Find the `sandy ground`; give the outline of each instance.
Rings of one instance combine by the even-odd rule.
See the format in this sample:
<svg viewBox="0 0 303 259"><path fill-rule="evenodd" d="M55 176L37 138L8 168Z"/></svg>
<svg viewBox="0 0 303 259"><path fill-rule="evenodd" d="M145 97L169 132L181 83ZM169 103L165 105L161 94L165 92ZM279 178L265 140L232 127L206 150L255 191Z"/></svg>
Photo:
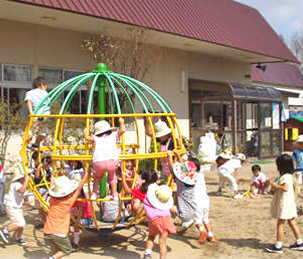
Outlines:
<svg viewBox="0 0 303 259"><path fill-rule="evenodd" d="M265 244L275 241L276 225L276 221L270 217L269 209L272 195L263 196L257 199L244 198L240 200L233 200L230 191L226 188L223 196L216 196L215 193L218 188L218 179L215 168L210 171L205 173L211 203L210 216L211 223L216 239L215 243L208 243L201 245L197 242L198 234L196 229L192 227L185 231L169 236L168 242L168 259L183 259L187 257L193 259L203 258L214 259L227 259L231 258L236 259L248 258L252 259L267 258L302 258L303 252L291 251L287 247L295 241L289 226L285 226L284 252L282 255L276 254L269 254L264 249ZM86 231L82 235L81 240L82 250L74 253L65 258L73 258L77 259L88 258L111 258L122 259L143 258L145 243L147 232L147 228L144 224L142 225L114 232L108 235L99 235ZM0 258L41 258L46 255L49 250L45 247L42 232L32 227L36 223L37 211L29 208L25 208L26 219L28 224L24 234L24 238L27 243L27 247L21 247L13 243L6 246L0 239ZM246 162L240 173L239 180L240 191L245 192L249 187L249 182L251 175L252 162ZM261 165L262 171L271 178L276 175L276 168L274 163ZM159 258L159 252L158 241L157 239L153 254L153 258ZM302 233L303 231L303 216L299 216L297 220ZM6 218L0 218L0 225L1 227L9 222ZM297 205L302 205L303 192L301 192Z"/></svg>

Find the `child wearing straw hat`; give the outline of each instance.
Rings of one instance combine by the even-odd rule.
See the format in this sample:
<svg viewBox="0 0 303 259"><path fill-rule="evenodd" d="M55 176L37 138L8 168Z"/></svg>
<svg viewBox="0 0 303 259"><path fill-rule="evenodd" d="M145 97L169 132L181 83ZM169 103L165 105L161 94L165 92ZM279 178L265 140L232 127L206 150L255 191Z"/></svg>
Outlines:
<svg viewBox="0 0 303 259"><path fill-rule="evenodd" d="M168 154L170 163L177 186L177 208L174 207L171 211L179 216L183 222L182 225L185 229L194 223L200 233L199 239L199 243L202 244L207 240L213 242L216 240L211 230L210 222L208 217L210 204L206 188L205 179L203 173L199 173L200 169L200 163L198 159L190 157L189 156L188 161L184 162L177 150L173 150L173 152L169 151ZM177 162L173 164L172 153L177 157Z"/></svg>
<svg viewBox="0 0 303 259"><path fill-rule="evenodd" d="M60 258L71 253L72 249L70 241L68 237L69 230L70 226L70 213L71 208L77 199L82 188L87 179L89 171L85 170L85 174L80 183L75 180L71 180L65 176L60 176L56 179L52 175L50 186L49 195L51 196L49 201L50 205L45 225L43 229L45 242L51 246L51 255L48 259Z"/></svg>
<svg viewBox="0 0 303 259"><path fill-rule="evenodd" d="M23 169L20 165L14 172L14 176L11 182L8 194L5 197L6 212L12 223L10 226L0 230L0 235L2 239L6 244L10 244L10 232L16 231L16 242L20 245L26 245L26 242L23 240L22 235L24 228L26 224L23 214L22 208L23 200L23 195L28 185L29 179L30 181L30 176L25 176Z"/></svg>
<svg viewBox="0 0 303 259"><path fill-rule="evenodd" d="M138 189L130 189L127 183L125 173L122 173L122 181L125 192L131 194L135 197L139 199L143 202L144 209L149 221L148 225L149 227L149 233L148 238L146 242L146 247L144 257L144 259L149 259L153 257L151 256L155 238L158 234L160 235L159 239L160 253L160 259L165 259L167 256L167 250L166 243L168 234L176 233L175 227L171 217L170 209L173 205L172 191L169 186L163 185L159 186L156 182L158 178L157 174L154 170L142 172L141 177L143 181L142 186Z"/></svg>
<svg viewBox="0 0 303 259"><path fill-rule="evenodd" d="M293 151L292 157L294 164L296 172L296 177L298 184L299 194L300 192L300 185L302 184L303 180L302 181L303 175L303 135L299 135L297 140L296 142L298 146L298 148Z"/></svg>
<svg viewBox="0 0 303 259"><path fill-rule="evenodd" d="M120 153L117 147L117 142L122 135L125 131L124 119L119 117L119 128L118 132L116 127L111 127L109 123L105 120L99 121L95 124L95 135L88 135L88 128L85 128L83 133L86 140L94 144L93 167L95 172L94 177L95 179L93 187L93 192L90 199L97 199L97 192L99 184L105 172L107 172L107 181L111 186L112 194L116 202L118 200L117 181L116 171L119 165L119 155Z"/></svg>

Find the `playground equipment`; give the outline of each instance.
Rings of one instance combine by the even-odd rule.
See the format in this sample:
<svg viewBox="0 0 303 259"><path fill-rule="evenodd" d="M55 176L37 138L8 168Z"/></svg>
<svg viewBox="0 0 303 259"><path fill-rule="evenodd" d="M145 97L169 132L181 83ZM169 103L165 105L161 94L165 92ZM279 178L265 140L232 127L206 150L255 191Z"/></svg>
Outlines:
<svg viewBox="0 0 303 259"><path fill-rule="evenodd" d="M48 140L44 145L39 147L39 161L41 161L41 153L49 152L52 158L54 170L58 172L63 169L63 165L69 161L82 161L88 170L92 157L93 146L85 142L82 131L85 126L89 128L98 120L108 120L113 128L117 123L117 118L122 117L132 125L132 129L135 141L131 143L127 142L129 130L126 123L126 132L122 137L121 143L117 145L121 150L121 170L125 170L125 161L131 159L136 160L136 173L138 170L139 160L153 159L154 169L158 170L158 159L168 155L159 151L157 145L153 123L153 119L161 117L166 120L171 130L174 144L182 155L185 151L180 137L179 144L176 137L181 135L180 129L176 120L176 115L160 95L146 85L130 77L108 71L105 64L101 63L97 65L97 70L76 76L62 83L50 91L48 95L35 110L30 118L25 131L23 145L21 152L24 172L27 172L30 166L30 155L27 150L27 139L34 120L38 119L49 125ZM91 200L91 183L93 179L89 178L87 183L88 193L87 199L78 199L79 201L86 200L90 202L93 211L94 227L96 231L108 228L108 226L99 221L95 208L96 202L109 200L102 197L96 200ZM86 110L86 114L71 114L71 106L75 97L82 89L87 89L86 106L82 105ZM29 184L31 190L44 208L48 211L48 204L40 194L37 188L42 187L49 189L49 184L46 180L43 170L41 173L44 180L42 184L35 185L32 179ZM145 141L145 134L139 134L145 131L144 124L148 124L152 132L151 143L154 149L149 153L143 152L139 145ZM113 230L118 229L123 202L132 199L132 197L126 197L122 188L119 215L114 223L109 227ZM143 208L140 213L124 226L128 227L141 222L145 219ZM42 115L46 105L52 108L52 115ZM78 137L69 135L79 127ZM127 179L135 185L137 174L131 179ZM135 153L130 154L125 151L129 148L134 149ZM171 178L168 178L167 185L171 184ZM125 111L125 106L129 107L129 111ZM57 108L58 114L54 113Z"/></svg>

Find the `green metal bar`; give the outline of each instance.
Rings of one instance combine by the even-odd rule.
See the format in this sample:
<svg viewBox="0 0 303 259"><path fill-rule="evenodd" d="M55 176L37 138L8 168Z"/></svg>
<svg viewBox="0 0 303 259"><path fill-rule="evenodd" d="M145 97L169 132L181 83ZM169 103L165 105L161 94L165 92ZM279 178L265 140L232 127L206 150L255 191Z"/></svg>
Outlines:
<svg viewBox="0 0 303 259"><path fill-rule="evenodd" d="M133 91L136 96L141 104L145 112L147 113L149 112L144 102L141 97L136 90L137 89L135 89L131 86L129 86ZM118 74L112 73L108 73L114 75L122 81Z"/></svg>
<svg viewBox="0 0 303 259"><path fill-rule="evenodd" d="M93 80L89 95L88 105L87 110L87 114L91 114L92 111L91 110L92 105L93 101L93 96L94 90L96 86L96 84L98 80L98 78L102 75L99 73L95 73L95 76Z"/></svg>
<svg viewBox="0 0 303 259"><path fill-rule="evenodd" d="M70 103L72 100L72 98L76 92L82 85L84 82L88 80L91 76L92 75L86 75L88 76L84 77L77 82L70 91L66 97L61 107L60 114L64 114L68 108Z"/></svg>
<svg viewBox="0 0 303 259"><path fill-rule="evenodd" d="M63 90L61 89L66 89L66 87L68 88L69 86L73 84L73 82L78 80L78 78L80 78L84 75L79 75L79 76L72 78L62 83L49 92L48 94L40 103L36 108L33 113L34 114L38 114L36 113L40 110L41 106L48 106L52 107L53 103L58 99ZM41 112L43 114L45 110L45 108L43 108ZM55 99L55 101L51 101L54 99ZM59 92L60 94L58 94Z"/></svg>
<svg viewBox="0 0 303 259"><path fill-rule="evenodd" d="M120 86L125 94L131 106L133 113L136 113L136 111L133 103L132 100L127 91L121 83L114 77L112 79Z"/></svg>
<svg viewBox="0 0 303 259"><path fill-rule="evenodd" d="M133 82L134 82L141 87L151 95L156 101L163 110L163 111L168 112L172 112L171 108L169 106L162 97L158 94L152 89L143 83L133 78L127 76L121 75L120 75L121 77L129 80ZM162 106L164 105L166 108L166 109Z"/></svg>
<svg viewBox="0 0 303 259"><path fill-rule="evenodd" d="M107 79L111 87L112 92L117 106L117 110L120 115L121 113L121 109L119 100L116 89L115 88L114 83L112 81L110 76L106 74L105 75L105 76Z"/></svg>

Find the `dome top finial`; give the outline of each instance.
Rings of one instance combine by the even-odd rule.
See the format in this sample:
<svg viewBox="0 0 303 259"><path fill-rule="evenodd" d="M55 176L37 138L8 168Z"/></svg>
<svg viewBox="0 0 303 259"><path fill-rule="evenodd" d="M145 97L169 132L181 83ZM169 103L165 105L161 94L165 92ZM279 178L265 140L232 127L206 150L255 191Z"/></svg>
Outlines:
<svg viewBox="0 0 303 259"><path fill-rule="evenodd" d="M106 72L107 70L107 65L104 63L98 63L97 66L97 72L102 73L102 72Z"/></svg>

